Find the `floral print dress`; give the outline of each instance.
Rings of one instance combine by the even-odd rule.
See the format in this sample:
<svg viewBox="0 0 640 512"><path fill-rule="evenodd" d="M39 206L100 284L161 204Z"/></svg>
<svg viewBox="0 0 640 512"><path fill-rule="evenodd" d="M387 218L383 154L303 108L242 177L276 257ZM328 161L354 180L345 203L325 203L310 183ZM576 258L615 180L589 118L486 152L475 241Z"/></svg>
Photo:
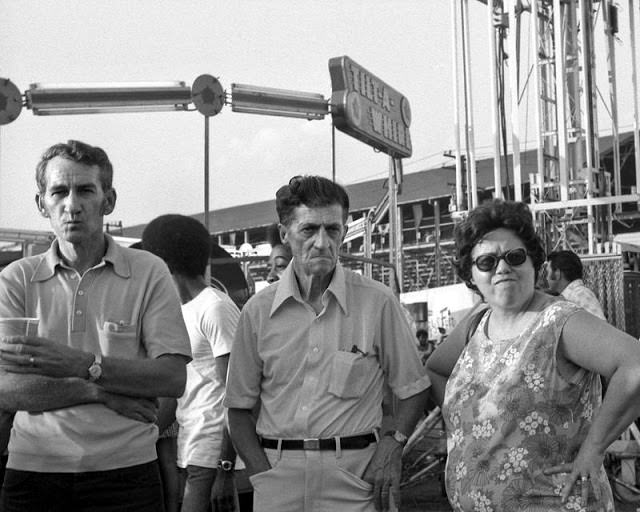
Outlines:
<svg viewBox="0 0 640 512"><path fill-rule="evenodd" d="M558 372L556 357L558 343L565 321L580 308L566 301L555 301L546 306L520 335L511 339L497 341L487 338L486 325L491 312L487 310L453 370L446 387L443 414L446 423L448 456L446 471L446 486L449 499L455 511L529 511L533 512L614 510L611 490L603 467L597 480L590 483L600 486L602 499L597 503L591 488L587 504L582 502L580 480L575 484L567 501L563 504L560 496L566 474L544 475L543 470L552 466L573 461L590 427L594 413L601 403L601 383L599 375L580 368L569 380Z"/></svg>

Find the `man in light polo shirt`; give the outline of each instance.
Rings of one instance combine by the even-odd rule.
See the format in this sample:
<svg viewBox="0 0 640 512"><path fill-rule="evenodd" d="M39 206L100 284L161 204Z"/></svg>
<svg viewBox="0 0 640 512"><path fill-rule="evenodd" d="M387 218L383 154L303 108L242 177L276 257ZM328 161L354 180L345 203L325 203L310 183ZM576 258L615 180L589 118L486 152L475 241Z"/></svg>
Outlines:
<svg viewBox="0 0 640 512"><path fill-rule="evenodd" d="M275 194L282 241L291 247L293 258L279 280L251 298L242 311L230 359L225 401L233 442L247 466L254 489L254 510L262 512L298 512L304 510L359 511L388 510L391 490L397 503L402 449L424 409L429 381L417 352L414 336L392 291L384 285L343 268L337 258L345 233L350 201L344 188L320 176L295 177ZM384 378L397 398L392 430L380 434ZM260 402L257 425L250 410Z"/></svg>
<svg viewBox="0 0 640 512"><path fill-rule="evenodd" d="M37 206L43 216L49 219L56 238L47 253L16 261L0 272L0 317L38 317L38 337L18 337L1 340L0 409L16 411L9 446L9 460L0 498L1 511L119 511L130 510L154 512L163 510L161 485L156 460L156 396L180 397L185 386L185 366L192 355L178 297L168 269L162 260L147 252L120 247L102 229L104 216L113 212L117 195L112 186L112 166L104 150L74 140L48 148L37 167Z"/></svg>

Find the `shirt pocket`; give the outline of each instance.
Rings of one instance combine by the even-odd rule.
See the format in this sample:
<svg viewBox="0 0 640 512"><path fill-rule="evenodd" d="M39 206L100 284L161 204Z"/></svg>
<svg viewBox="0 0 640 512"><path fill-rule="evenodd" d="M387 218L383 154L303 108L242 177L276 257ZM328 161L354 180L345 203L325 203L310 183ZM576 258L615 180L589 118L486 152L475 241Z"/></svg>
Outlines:
<svg viewBox="0 0 640 512"><path fill-rule="evenodd" d="M366 357L359 353L355 353L343 351L337 351L333 356L331 371L331 378L329 386L329 392L335 396L345 399L358 398L362 397L367 387L368 382L367 375L370 370L370 365Z"/></svg>
<svg viewBox="0 0 640 512"><path fill-rule="evenodd" d="M113 357L119 357L129 359L133 359L139 357L140 347L140 343L138 342L136 325L124 324L121 322L106 321L98 332L100 344L103 354Z"/></svg>

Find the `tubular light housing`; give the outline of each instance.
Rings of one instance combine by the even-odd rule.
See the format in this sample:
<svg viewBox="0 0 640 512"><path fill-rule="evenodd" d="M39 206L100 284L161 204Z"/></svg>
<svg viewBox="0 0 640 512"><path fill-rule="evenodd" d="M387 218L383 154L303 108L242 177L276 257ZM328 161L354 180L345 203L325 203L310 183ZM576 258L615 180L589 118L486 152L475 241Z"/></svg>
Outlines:
<svg viewBox="0 0 640 512"><path fill-rule="evenodd" d="M232 111L236 112L299 118L305 118L309 120L322 119L328 114L328 102L321 94L279 89L234 83L232 87Z"/></svg>
<svg viewBox="0 0 640 512"><path fill-rule="evenodd" d="M39 83L31 84L29 89L25 92L26 106L33 111L34 115L51 115L166 111L188 110L188 106L191 101L191 89L183 82L139 82L135 83L95 83L73 84L47 84Z"/></svg>

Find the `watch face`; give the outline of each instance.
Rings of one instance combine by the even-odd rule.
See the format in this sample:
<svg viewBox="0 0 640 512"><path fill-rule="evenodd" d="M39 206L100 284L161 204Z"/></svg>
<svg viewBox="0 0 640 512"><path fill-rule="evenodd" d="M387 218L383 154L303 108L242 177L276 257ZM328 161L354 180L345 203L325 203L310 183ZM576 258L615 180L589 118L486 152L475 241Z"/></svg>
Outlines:
<svg viewBox="0 0 640 512"><path fill-rule="evenodd" d="M234 468L234 463L230 461L225 460L221 460L220 462L219 460L218 466L219 468L225 471L230 471Z"/></svg>
<svg viewBox="0 0 640 512"><path fill-rule="evenodd" d="M403 444L407 442L408 438L407 436L398 431L395 431L393 435L396 441Z"/></svg>
<svg viewBox="0 0 640 512"><path fill-rule="evenodd" d="M102 370L101 365L95 362L89 367L89 371L90 379L95 381L96 380L101 376Z"/></svg>

